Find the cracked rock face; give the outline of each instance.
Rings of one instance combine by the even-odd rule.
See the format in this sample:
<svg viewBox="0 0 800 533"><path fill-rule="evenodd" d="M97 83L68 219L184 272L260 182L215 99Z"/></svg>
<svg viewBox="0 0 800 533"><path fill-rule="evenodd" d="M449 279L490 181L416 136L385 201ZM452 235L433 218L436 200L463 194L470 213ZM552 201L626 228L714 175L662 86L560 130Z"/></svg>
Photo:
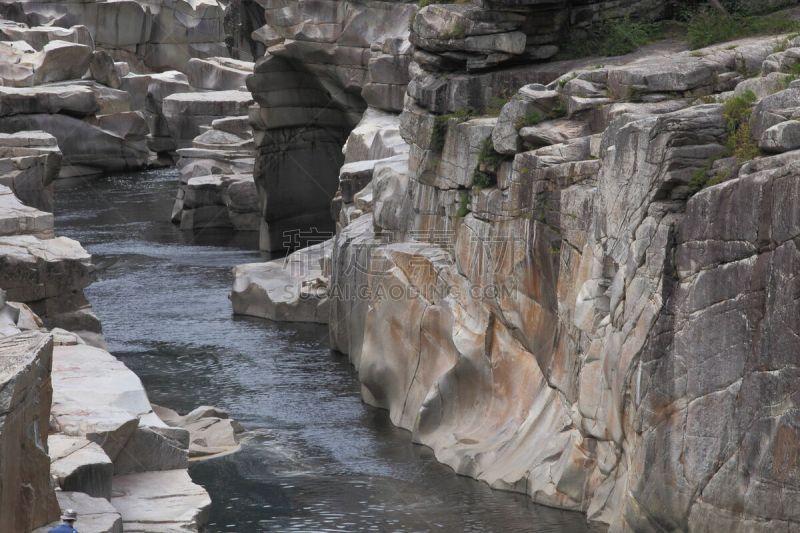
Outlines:
<svg viewBox="0 0 800 533"><path fill-rule="evenodd" d="M332 348L347 353L358 370L365 402L388 409L392 422L411 431L413 440L431 446L439 460L494 487L527 493L536 502L579 511L613 531L784 531L798 523L797 354L798 301L794 285L800 254L796 248L800 154L794 142L798 88L785 82L795 41L776 56L770 37L676 55L673 62L656 56L571 72L542 86L525 81L496 117L444 113L471 97L453 90L461 80L512 79L503 73L454 75L434 90L427 72L416 70L398 127L409 148L408 157L374 166L365 148L378 131L391 131L397 123L367 115L348 141L339 202L333 205L338 227L330 263L329 299ZM766 151L750 162L729 151L731 126L721 101L749 90L757 95L743 134ZM473 102L488 102L505 87L484 84ZM462 18L473 8L437 6Z"/></svg>

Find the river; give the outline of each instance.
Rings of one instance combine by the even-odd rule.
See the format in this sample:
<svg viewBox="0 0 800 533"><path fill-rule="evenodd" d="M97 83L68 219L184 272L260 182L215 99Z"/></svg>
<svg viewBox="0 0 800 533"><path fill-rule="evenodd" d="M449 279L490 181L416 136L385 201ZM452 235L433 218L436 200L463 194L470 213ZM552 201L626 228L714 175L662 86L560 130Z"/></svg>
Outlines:
<svg viewBox="0 0 800 533"><path fill-rule="evenodd" d="M290 324L234 317L228 299L233 265L266 259L257 249L257 235L218 230L183 232L168 221L177 185L177 171L170 169L60 182L57 187L56 232L77 239L107 268L86 292L102 322L110 350L141 377L152 402L185 412L201 404L223 407L250 432L239 453L192 465L190 476L208 490L213 500L209 531L317 531L587 532L583 516L536 505L523 495L495 491L436 462L430 449L410 443L410 434L391 425L386 412L366 406L360 400L358 378L345 357L329 352L326 326Z"/></svg>

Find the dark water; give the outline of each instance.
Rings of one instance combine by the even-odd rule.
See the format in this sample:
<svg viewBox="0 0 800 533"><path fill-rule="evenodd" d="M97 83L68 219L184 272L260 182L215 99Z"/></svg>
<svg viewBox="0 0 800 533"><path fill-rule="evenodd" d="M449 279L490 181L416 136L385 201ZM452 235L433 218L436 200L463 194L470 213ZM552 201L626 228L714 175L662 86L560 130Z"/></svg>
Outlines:
<svg viewBox="0 0 800 533"><path fill-rule="evenodd" d="M59 184L57 216L58 233L80 240L99 262L113 262L87 293L103 323L110 349L141 377L153 402L184 412L202 404L221 406L253 433L240 453L193 465L190 472L194 480L206 487L213 499L210 531L418 531L473 532L550 531L585 532L583 516L534 505L524 496L494 491L484 484L458 475L435 461L430 450L411 444L409 434L391 425L385 412L367 407L360 400L358 378L345 358L329 353L325 326L275 323L232 317L228 296L231 280L230 268L236 264L261 260L254 235L237 236L225 231L180 232L168 220L177 180L174 169Z"/></svg>

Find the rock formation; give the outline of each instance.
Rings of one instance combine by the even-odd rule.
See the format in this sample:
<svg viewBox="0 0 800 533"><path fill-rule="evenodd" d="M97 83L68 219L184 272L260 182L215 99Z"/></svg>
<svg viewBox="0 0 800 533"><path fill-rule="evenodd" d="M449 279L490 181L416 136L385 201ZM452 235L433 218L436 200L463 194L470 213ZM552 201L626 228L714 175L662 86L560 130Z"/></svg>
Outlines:
<svg viewBox="0 0 800 533"><path fill-rule="evenodd" d="M370 106L347 140L331 212L337 228L333 243L294 254L285 262L237 266L232 296L234 311L277 320L318 320L320 304L328 308L332 348L348 355L358 371L365 402L388 410L393 423L411 431L413 440L431 447L441 462L500 489L525 493L538 503L579 511L613 531L783 531L800 523L796 357L796 334L797 208L800 87L791 74L800 57L800 39L784 36L752 38L685 53L671 47L610 59L541 63L556 53L562 35L614 14L609 2L554 3L472 2L427 5L413 16L410 35L390 32L374 38L366 71L347 63L337 24L343 13L383 9L382 1L323 13L301 3L266 2L273 43L247 83L260 109L253 117L257 150L255 177L263 213L262 246L277 248L276 218L302 226L307 222L270 203L274 195L310 190L275 160L276 146L306 150L287 109L317 114L310 131L326 136L315 153L330 166L347 117L366 103ZM614 2L624 13L658 13L664 2ZM399 118L393 89L383 88L379 104L369 92L388 82L407 88ZM316 160L302 167L328 183ZM414 5L393 6L412 18ZM389 8L377 28L397 14ZM280 3L282 20L272 19Z"/></svg>

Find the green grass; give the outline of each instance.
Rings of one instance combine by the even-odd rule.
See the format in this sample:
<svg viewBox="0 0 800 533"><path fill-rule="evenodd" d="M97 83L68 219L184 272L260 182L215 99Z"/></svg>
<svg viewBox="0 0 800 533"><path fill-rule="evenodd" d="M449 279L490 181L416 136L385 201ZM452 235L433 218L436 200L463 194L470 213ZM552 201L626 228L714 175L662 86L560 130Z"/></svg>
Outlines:
<svg viewBox="0 0 800 533"><path fill-rule="evenodd" d="M470 204L471 198L469 192L465 190L460 192L459 199L459 207L456 214L458 218L462 218L466 216L470 211Z"/></svg>
<svg viewBox="0 0 800 533"><path fill-rule="evenodd" d="M787 33L800 32L800 21L790 19L784 16L774 14L762 16L735 14L726 16L709 9L700 9L690 16L688 21L686 38L690 48L695 49L702 48L717 43L752 36Z"/></svg>
<svg viewBox="0 0 800 533"><path fill-rule="evenodd" d="M451 121L458 123L464 122L475 116L475 110L469 108L443 115L439 115L435 117L431 136L430 149L437 153L441 153L444 147L449 126Z"/></svg>
<svg viewBox="0 0 800 533"><path fill-rule="evenodd" d="M534 111L529 112L523 117L516 121L515 126L516 129L519 130L525 127L537 125L546 119L540 112L534 110Z"/></svg>
<svg viewBox="0 0 800 533"><path fill-rule="evenodd" d="M750 160L760 155L760 150L752 139L751 130L749 122L753 107L757 100L756 94L751 91L746 91L741 94L728 99L723 106L723 115L727 123L728 135L726 141L726 145L729 155L733 155L740 161Z"/></svg>
<svg viewBox="0 0 800 533"><path fill-rule="evenodd" d="M479 154L477 164L473 174L472 186L479 189L494 186L497 182L497 170L501 163L509 159L509 156L495 152L491 136L483 141Z"/></svg>
<svg viewBox="0 0 800 533"><path fill-rule="evenodd" d="M596 24L588 30L588 36L573 35L567 39L567 43L558 55L562 59L592 56L617 56L627 54L655 41L663 36L661 24L626 17L621 19Z"/></svg>

